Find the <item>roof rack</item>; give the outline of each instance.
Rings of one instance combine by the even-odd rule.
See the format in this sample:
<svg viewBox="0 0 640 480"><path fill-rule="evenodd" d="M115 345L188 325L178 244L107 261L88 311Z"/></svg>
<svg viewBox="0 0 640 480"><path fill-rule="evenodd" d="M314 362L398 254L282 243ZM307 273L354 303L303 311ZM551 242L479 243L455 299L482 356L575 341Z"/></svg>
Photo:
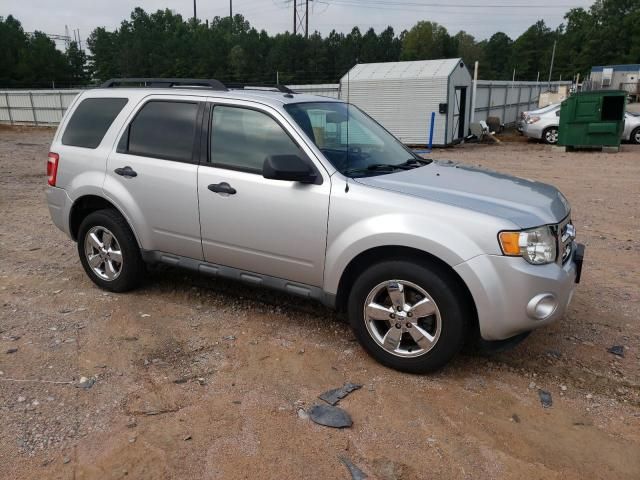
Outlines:
<svg viewBox="0 0 640 480"><path fill-rule="evenodd" d="M184 87L202 87L222 91L228 91L227 87L221 82L215 79L202 79L180 78L111 78L99 86L102 88L111 88L128 84L141 84L146 87L159 88Z"/></svg>
<svg viewBox="0 0 640 480"><path fill-rule="evenodd" d="M226 84L227 88L233 89L258 90L268 90L266 89L276 90L282 93L291 94L297 93L285 86L280 84L254 84L232 83Z"/></svg>

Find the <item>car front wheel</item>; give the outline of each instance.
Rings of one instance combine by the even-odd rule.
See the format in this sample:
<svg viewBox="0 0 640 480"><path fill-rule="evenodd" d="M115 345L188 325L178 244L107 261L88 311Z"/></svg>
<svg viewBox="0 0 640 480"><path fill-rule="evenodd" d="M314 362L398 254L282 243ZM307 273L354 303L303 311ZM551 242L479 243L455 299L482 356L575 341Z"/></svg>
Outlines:
<svg viewBox="0 0 640 480"><path fill-rule="evenodd" d="M556 127L551 127L546 129L543 133L542 137L543 141L547 144L553 145L557 144L558 138L558 128Z"/></svg>
<svg viewBox="0 0 640 480"><path fill-rule="evenodd" d="M398 370L413 373L427 373L441 368L460 350L464 342L465 322L468 312L465 299L455 293L460 291L450 274L442 269L404 260L394 260L375 264L361 274L354 283L349 297L348 310L350 323L356 336L366 351L382 364Z"/></svg>
<svg viewBox="0 0 640 480"><path fill-rule="evenodd" d="M640 127L638 127L632 132L630 138L631 142L636 144L640 144Z"/></svg>

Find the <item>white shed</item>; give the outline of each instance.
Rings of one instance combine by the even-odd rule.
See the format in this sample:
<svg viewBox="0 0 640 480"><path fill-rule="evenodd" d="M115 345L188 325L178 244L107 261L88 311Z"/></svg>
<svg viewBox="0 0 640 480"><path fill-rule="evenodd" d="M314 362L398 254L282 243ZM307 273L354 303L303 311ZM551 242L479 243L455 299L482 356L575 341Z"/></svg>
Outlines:
<svg viewBox="0 0 640 480"><path fill-rule="evenodd" d="M410 145L428 145L432 111L435 113L433 145L448 145L459 141L466 136L469 127L472 78L461 58L454 59L358 64L341 78L341 99L356 105L373 117L404 143Z"/></svg>

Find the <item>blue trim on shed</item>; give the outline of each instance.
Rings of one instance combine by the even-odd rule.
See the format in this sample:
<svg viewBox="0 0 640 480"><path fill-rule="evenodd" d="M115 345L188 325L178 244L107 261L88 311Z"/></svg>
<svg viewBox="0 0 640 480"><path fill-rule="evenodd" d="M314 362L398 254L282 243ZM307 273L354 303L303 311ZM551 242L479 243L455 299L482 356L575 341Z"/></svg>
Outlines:
<svg viewBox="0 0 640 480"><path fill-rule="evenodd" d="M640 72L640 64L629 64L625 65L619 65L597 66L593 66L591 72L603 72L603 68L612 68L614 72Z"/></svg>

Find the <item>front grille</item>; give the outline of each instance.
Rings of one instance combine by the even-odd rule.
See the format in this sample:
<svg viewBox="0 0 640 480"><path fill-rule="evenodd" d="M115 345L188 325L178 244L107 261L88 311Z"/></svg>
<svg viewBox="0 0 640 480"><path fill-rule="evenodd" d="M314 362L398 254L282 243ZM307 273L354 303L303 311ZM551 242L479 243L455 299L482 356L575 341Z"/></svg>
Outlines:
<svg viewBox="0 0 640 480"><path fill-rule="evenodd" d="M569 216L559 224L558 223L557 230L558 234L557 238L558 244L558 259L559 263L564 264L570 259L574 245L575 233L575 229Z"/></svg>

